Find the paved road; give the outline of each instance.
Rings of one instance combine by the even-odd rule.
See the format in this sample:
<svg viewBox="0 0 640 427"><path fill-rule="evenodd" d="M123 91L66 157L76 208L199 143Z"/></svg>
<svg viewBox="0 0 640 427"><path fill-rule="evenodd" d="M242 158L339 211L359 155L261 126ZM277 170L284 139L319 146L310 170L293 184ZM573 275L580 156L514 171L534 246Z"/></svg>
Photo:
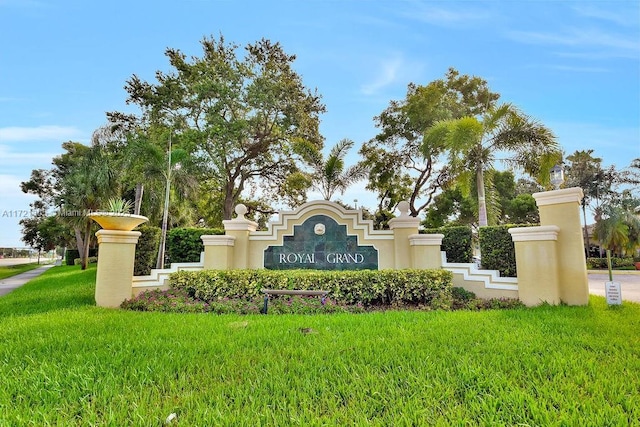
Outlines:
<svg viewBox="0 0 640 427"><path fill-rule="evenodd" d="M621 272L613 272L613 281L620 283L622 299L625 300L640 303L640 272L627 271ZM594 295L605 296L605 282L609 281L608 273L588 273L589 285L589 292Z"/></svg>
<svg viewBox="0 0 640 427"><path fill-rule="evenodd" d="M37 263L38 261L37 257L32 257L30 258L0 258L0 267L6 266L23 264L32 263ZM40 264L46 264L55 261L49 258L42 257L40 260Z"/></svg>

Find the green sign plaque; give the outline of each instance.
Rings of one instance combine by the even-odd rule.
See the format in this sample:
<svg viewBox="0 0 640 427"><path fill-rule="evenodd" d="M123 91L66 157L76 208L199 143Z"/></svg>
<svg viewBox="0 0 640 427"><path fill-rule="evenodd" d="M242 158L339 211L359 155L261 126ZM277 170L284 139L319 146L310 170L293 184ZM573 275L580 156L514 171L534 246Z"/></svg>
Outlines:
<svg viewBox="0 0 640 427"><path fill-rule="evenodd" d="M307 219L300 226L294 226L293 236L283 236L283 246L269 246L264 253L264 268L277 270L292 269L349 270L378 269L378 250L373 246L358 246L357 236L347 234L346 225L341 225L329 216L323 215L316 215Z"/></svg>

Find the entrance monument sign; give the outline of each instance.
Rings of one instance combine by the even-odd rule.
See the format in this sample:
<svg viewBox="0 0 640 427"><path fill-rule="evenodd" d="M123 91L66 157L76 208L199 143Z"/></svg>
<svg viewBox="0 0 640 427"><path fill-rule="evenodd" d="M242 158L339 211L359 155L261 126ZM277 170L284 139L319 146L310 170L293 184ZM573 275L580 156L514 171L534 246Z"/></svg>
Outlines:
<svg viewBox="0 0 640 427"><path fill-rule="evenodd" d="M264 268L277 270L292 269L347 270L378 269L378 250L372 245L358 246L358 239L356 235L348 235L346 225L341 225L334 219L326 215L314 215L307 219L302 224L293 226L293 235L283 237L283 244L269 246L264 252Z"/></svg>

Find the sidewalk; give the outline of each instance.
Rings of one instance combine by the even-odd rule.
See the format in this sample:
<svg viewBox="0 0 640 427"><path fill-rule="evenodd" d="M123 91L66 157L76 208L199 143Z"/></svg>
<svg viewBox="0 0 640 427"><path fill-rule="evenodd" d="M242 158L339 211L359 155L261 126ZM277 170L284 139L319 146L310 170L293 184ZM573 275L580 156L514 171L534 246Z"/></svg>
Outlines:
<svg viewBox="0 0 640 427"><path fill-rule="evenodd" d="M56 264L48 264L37 268L14 276L4 279L0 280L0 296L5 295L17 288L23 285L34 278L40 275L45 271L54 266Z"/></svg>

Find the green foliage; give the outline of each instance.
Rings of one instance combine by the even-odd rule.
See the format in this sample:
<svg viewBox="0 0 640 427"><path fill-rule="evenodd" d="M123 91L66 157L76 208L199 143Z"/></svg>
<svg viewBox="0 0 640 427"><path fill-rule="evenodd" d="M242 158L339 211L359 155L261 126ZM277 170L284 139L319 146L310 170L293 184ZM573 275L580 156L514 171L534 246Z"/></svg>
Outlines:
<svg viewBox="0 0 640 427"><path fill-rule="evenodd" d="M591 257L586 259L587 269L607 269L608 267L607 258L593 258ZM620 258L616 257L612 257L611 260L612 268L634 267L635 258L630 257Z"/></svg>
<svg viewBox="0 0 640 427"><path fill-rule="evenodd" d="M167 234L167 252L170 263L183 262L196 262L200 261L200 254L204 251L204 247L200 235L223 235L225 230L219 229L195 228L173 228Z"/></svg>
<svg viewBox="0 0 640 427"><path fill-rule="evenodd" d="M67 266L71 266L76 265L75 260L80 257L80 252L76 249L67 249L65 255L65 263ZM89 256L92 257L96 257L98 253L98 252L97 248L91 248L89 252Z"/></svg>
<svg viewBox="0 0 640 427"><path fill-rule="evenodd" d="M117 198L112 197L108 199L107 203L107 207L106 209L108 212L117 213L129 214L134 206L131 201L125 199Z"/></svg>
<svg viewBox="0 0 640 427"><path fill-rule="evenodd" d="M224 314L235 314L248 315L261 313L264 306L264 297L242 298L223 298L207 302L194 297L185 289L170 289L165 291L155 290L143 292L136 297L125 301L121 304L121 308L136 311L154 311L176 313L201 313ZM355 313L364 311L362 305L347 306L338 304L327 298L295 296L279 296L269 298L268 314L322 314L351 312Z"/></svg>
<svg viewBox="0 0 640 427"><path fill-rule="evenodd" d="M444 158L447 148L444 138L437 138L426 148L421 149L425 132L441 121L482 114L498 100L499 94L491 92L486 81L476 76L462 75L451 67L442 79L435 80L424 86L409 84L405 99L391 101L389 105L375 120L380 132L376 137L363 145L360 151L365 166L369 172L369 180L366 188L376 193L380 202L378 210L390 209L383 205L383 200L388 200L393 207L402 200L410 200L410 214L416 216L431 203L432 199L437 193L451 178L451 170Z"/></svg>
<svg viewBox="0 0 640 427"><path fill-rule="evenodd" d="M459 263L468 263L472 262L473 253L472 246L472 231L470 226L458 226L456 227L444 227L432 229L426 229L421 231L422 234L443 234L444 236L442 241L441 250L446 252L448 262Z"/></svg>
<svg viewBox="0 0 640 427"><path fill-rule="evenodd" d="M277 289L304 289L329 291L328 296L339 303L371 305L420 304L434 309L450 307L450 293L452 274L444 270L396 270L324 271L295 270L283 271L261 270L205 270L194 272L181 271L171 275L170 282L173 288L187 290L190 295L207 302L219 300L223 298L254 298L260 296L262 288Z"/></svg>
<svg viewBox="0 0 640 427"><path fill-rule="evenodd" d="M231 219L233 209L245 192L260 188L265 199L278 200L278 190L290 174L299 170L291 147L295 141L305 140L321 149L323 139L319 132L319 116L325 109L318 94L306 88L294 67L295 56L286 53L281 45L264 39L248 44L243 48L236 44L227 42L221 37L206 37L201 40L202 53L200 57L185 54L178 49L168 48L165 53L170 63L170 72L159 71L155 74L156 82L147 82L134 75L127 81L125 88L129 96L126 102L138 105L142 112L139 120L143 128L157 126L173 129L175 138L189 144L190 151L199 161L201 167L200 182L208 181L209 186L217 189L224 199L222 203L223 219Z"/></svg>
<svg viewBox="0 0 640 427"><path fill-rule="evenodd" d="M326 160L317 146L306 141L300 141L295 144L294 149L311 168L310 172L306 174L311 183L313 189L319 191L324 200L330 200L337 191L343 194L348 187L366 176L366 171L363 165L359 163L351 167L345 168L345 157L353 146L354 142L348 139L343 139L333 146Z"/></svg>
<svg viewBox="0 0 640 427"><path fill-rule="evenodd" d="M498 270L503 277L516 277L517 273L515 255L515 246L507 229L515 227L514 225L503 225L501 226L494 226L480 227L479 233L480 252L482 256L482 265L483 269Z"/></svg>
<svg viewBox="0 0 640 427"><path fill-rule="evenodd" d="M157 258L161 234L161 228L147 225L142 225L136 229L142 233L136 246L135 256L134 271L134 276L147 275L150 273L151 269L155 267Z"/></svg>
<svg viewBox="0 0 640 427"><path fill-rule="evenodd" d="M476 310L499 309L505 309L524 308L525 306L520 300L513 298L501 298L481 299L476 297L475 293L468 291L461 287L454 287L452 290L452 309L457 310Z"/></svg>
<svg viewBox="0 0 640 427"><path fill-rule="evenodd" d="M552 131L541 123L525 115L514 106L509 103L488 107L482 116L470 116L441 121L435 124L425 133L422 150L426 157L433 151L434 147L441 147L444 142L449 172L457 182L469 182L475 179L476 191L478 198L478 224L483 227L488 224L488 209L485 193L490 196L494 191L492 183L485 179L493 170L493 166L498 152L508 156L504 161L510 166L519 168L543 183L548 181L550 169L561 160L560 148Z"/></svg>
<svg viewBox="0 0 640 427"><path fill-rule="evenodd" d="M98 262L98 258L95 256L91 256L87 259L87 263L89 264L93 264ZM82 265L82 258L75 258L73 262L73 265L77 266L78 265Z"/></svg>
<svg viewBox="0 0 640 427"><path fill-rule="evenodd" d="M517 196L508 202L505 211L507 217L512 223L531 224L538 224L540 220L538 208L535 200L531 194L518 194Z"/></svg>
<svg viewBox="0 0 640 427"><path fill-rule="evenodd" d="M0 424L8 426L164 425L168 414L177 413L177 426L342 425L416 426L433 425L630 426L640 419L638 332L640 325L640 305L629 302L610 308L603 297L591 297L589 306L547 306L505 311L394 311L305 316L223 315L158 313L98 308L93 299L96 268L63 267L52 267L41 276L0 299L0 342L9 344L0 346Z"/></svg>

